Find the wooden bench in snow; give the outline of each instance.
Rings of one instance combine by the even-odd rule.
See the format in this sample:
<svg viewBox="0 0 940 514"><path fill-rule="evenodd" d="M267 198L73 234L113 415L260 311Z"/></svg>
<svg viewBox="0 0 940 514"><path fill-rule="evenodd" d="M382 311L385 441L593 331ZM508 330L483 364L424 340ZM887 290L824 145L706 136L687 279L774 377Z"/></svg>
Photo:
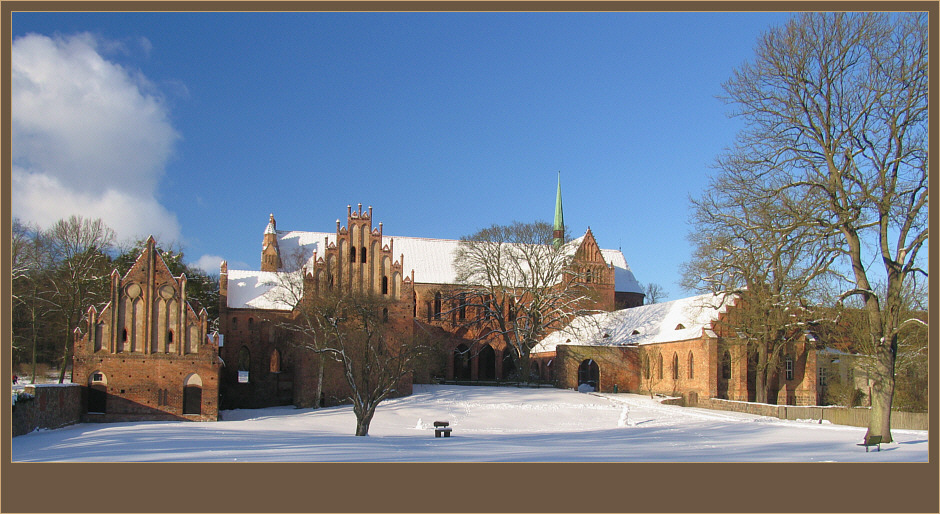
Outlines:
<svg viewBox="0 0 940 514"><path fill-rule="evenodd" d="M435 428L435 437L450 437L451 431L453 430L449 426L449 422L445 421L435 421L433 424Z"/></svg>
<svg viewBox="0 0 940 514"><path fill-rule="evenodd" d="M863 443L857 444L860 446L864 446L867 453L869 451L869 447L873 446L877 446L877 449L880 453L880 445L882 441L882 436L867 436Z"/></svg>

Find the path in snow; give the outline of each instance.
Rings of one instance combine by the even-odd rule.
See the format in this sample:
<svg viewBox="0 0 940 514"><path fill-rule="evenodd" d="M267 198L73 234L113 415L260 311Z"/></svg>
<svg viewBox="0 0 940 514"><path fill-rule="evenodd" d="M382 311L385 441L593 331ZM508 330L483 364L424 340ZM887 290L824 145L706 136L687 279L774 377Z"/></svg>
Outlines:
<svg viewBox="0 0 940 514"><path fill-rule="evenodd" d="M412 396L385 401L378 408L368 437L354 437L355 418L350 406L314 410L289 407L223 411L223 421L213 423L161 422L83 424L12 438L12 461L121 461L144 462L173 461L257 461L280 462L321 461L403 461L412 462L457 461L589 462L612 461L704 462L927 461L927 431L893 430L896 442L882 446L882 452L866 452L856 444L864 437L864 428L790 421L740 413L663 405L646 396L630 394L584 394L569 390L417 385ZM454 432L450 438L434 438L432 423L438 420L448 420Z"/></svg>

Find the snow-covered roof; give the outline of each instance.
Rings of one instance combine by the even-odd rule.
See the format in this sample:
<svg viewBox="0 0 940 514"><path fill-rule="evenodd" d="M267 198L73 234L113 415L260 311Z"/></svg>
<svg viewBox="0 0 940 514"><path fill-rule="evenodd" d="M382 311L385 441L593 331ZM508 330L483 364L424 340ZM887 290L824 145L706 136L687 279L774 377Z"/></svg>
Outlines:
<svg viewBox="0 0 940 514"><path fill-rule="evenodd" d="M278 290L283 286L280 285L277 272L234 270L229 270L227 275L228 279L228 292L227 305L231 308L250 308L274 310L290 310L294 307L287 301L289 295Z"/></svg>
<svg viewBox="0 0 940 514"><path fill-rule="evenodd" d="M454 256L459 244L459 240L393 236L383 235L382 245L392 245L392 258L398 260L404 255L403 268L408 274L413 268L415 283L436 284L456 284L456 271L453 266ZM279 308L272 306L275 302L258 298L272 288L277 281L273 272L229 270L229 286L228 307L233 308ZM278 231L278 246L283 263L289 263L294 255L304 255L307 259L307 266L312 267L310 260L315 252L320 256L324 255L325 244L337 242L335 232ZM642 293L642 288L634 276L621 251L601 249L603 258L615 268L615 291ZM568 243L569 252L573 255L581 241L581 237ZM233 289L233 272L245 284ZM265 290L265 283L271 284Z"/></svg>
<svg viewBox="0 0 940 514"><path fill-rule="evenodd" d="M558 344L590 346L615 346L640 345L688 340L700 337L729 305L734 299L721 295L705 294L672 301L579 317L575 319L566 327L547 336L533 349L532 353L553 352Z"/></svg>

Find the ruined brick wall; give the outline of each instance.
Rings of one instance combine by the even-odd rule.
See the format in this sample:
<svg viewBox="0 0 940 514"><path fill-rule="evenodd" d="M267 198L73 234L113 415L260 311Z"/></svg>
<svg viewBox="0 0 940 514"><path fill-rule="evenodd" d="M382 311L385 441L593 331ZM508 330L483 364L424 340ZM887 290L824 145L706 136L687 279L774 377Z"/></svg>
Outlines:
<svg viewBox="0 0 940 514"><path fill-rule="evenodd" d="M295 372L298 368L299 345L303 343L299 334L285 330L279 325L290 321L290 313L252 309L225 309L220 309L219 331L224 335L224 343L219 349L224 365L220 371L221 391L221 409L242 408L256 408L281 405L292 404ZM241 378L248 382L240 382L240 369L243 362L247 362L247 374L243 372Z"/></svg>
<svg viewBox="0 0 940 514"><path fill-rule="evenodd" d="M81 402L82 396L82 387L77 384L42 384L25 386L19 400L12 406L12 436L24 435L38 429L52 429L80 422L82 410Z"/></svg>

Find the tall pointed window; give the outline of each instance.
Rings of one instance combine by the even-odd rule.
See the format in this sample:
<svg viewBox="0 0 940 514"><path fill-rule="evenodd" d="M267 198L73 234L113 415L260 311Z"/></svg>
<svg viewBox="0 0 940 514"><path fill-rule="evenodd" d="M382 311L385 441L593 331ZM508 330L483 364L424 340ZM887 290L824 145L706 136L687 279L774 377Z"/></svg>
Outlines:
<svg viewBox="0 0 940 514"><path fill-rule="evenodd" d="M269 370L272 373L281 373L281 360L280 353L276 348L271 352Z"/></svg>

